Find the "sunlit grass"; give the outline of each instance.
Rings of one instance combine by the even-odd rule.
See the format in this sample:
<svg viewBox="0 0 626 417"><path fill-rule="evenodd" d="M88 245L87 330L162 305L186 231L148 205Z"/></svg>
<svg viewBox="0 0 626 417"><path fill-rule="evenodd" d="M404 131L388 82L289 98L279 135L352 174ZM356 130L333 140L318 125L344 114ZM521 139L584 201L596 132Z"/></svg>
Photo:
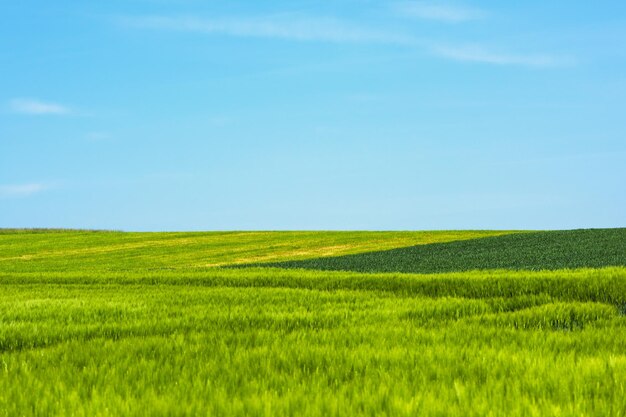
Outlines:
<svg viewBox="0 0 626 417"><path fill-rule="evenodd" d="M208 263L253 256L307 249L305 236L282 235L294 240L283 247L277 238L266 246L249 235L224 234L226 245L211 253L210 244L150 245L98 253L93 249L113 245L143 244L157 240L154 235L124 237L117 233L60 233L57 248L53 237L29 240L32 234L8 235L0 250L0 332L0 416L72 415L77 416L161 415L262 416L451 416L626 416L626 267L529 271L491 270L434 274L372 273L264 268L230 269L194 266L209 253ZM365 237L331 236L311 237L311 250ZM48 256L8 260L16 255L86 249L84 255ZM172 240L202 237L175 233ZM238 253L237 239L243 240Z"/></svg>
<svg viewBox="0 0 626 417"><path fill-rule="evenodd" d="M507 231L443 231L421 232L213 232L177 233L134 233L79 231L34 231L22 230L17 233L0 233L0 270L13 270L17 271L36 270L48 271L53 270L172 268L202 268L245 263L292 260L366 252L416 245L501 235L511 233Z"/></svg>

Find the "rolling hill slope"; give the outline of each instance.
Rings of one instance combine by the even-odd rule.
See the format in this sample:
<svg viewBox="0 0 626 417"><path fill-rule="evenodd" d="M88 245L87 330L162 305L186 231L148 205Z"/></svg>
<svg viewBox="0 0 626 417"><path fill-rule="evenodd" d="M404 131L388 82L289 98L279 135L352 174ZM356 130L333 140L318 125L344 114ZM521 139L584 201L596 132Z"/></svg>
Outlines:
<svg viewBox="0 0 626 417"><path fill-rule="evenodd" d="M568 268L596 268L608 266L626 266L626 228L619 229L587 229L564 231L548 231L502 235L469 240L436 243L350 255L265 264L260 266L272 267L365 272L392 272L427 273L495 269L536 270L552 270Z"/></svg>

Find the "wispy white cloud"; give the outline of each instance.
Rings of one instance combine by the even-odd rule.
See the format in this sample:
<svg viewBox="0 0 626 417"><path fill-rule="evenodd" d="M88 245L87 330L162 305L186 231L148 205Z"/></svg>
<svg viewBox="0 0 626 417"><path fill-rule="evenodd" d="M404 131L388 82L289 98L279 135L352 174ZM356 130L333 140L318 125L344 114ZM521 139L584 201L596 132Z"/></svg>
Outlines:
<svg viewBox="0 0 626 417"><path fill-rule="evenodd" d="M127 26L152 29L194 32L226 35L240 37L256 37L303 41L346 42L413 43L413 38L397 33L364 27L333 18L328 18L305 16L298 14L279 14L274 15L247 17L211 18L152 16L128 17L121 18L119 22Z"/></svg>
<svg viewBox="0 0 626 417"><path fill-rule="evenodd" d="M10 101L10 106L13 111L17 113L36 115L63 115L71 113L71 109L63 105L56 103L42 101L37 99L21 98L17 98Z"/></svg>
<svg viewBox="0 0 626 417"><path fill-rule="evenodd" d="M47 188L44 184L36 183L29 183L27 184L20 184L4 185L0 185L0 198L10 198L27 197L45 190Z"/></svg>
<svg viewBox="0 0 626 417"><path fill-rule="evenodd" d="M375 43L397 45L421 49L443 58L456 61L468 61L496 65L522 66L540 68L570 65L572 61L554 55L540 54L516 54L492 51L478 44L443 45L420 39L411 34L388 29L371 28L334 18L324 18L308 16L300 14L279 14L275 15L248 17L200 18L194 17L142 16L118 18L118 23L128 27L144 29L176 31L225 36L267 38L295 41L317 41L343 43ZM460 21L474 19L484 15L484 12L474 9L437 5L430 3L417 2L404 4L405 12L428 18L451 21Z"/></svg>
<svg viewBox="0 0 626 417"><path fill-rule="evenodd" d="M483 63L497 65L513 65L540 68L544 68L565 66L573 64L573 59L560 56L543 54L516 54L496 52L487 49L481 45L473 44L469 45L465 44L463 45L435 45L431 47L432 52L437 55L449 59L458 61Z"/></svg>
<svg viewBox="0 0 626 417"><path fill-rule="evenodd" d="M402 16L415 18L433 20L451 23L456 23L480 19L486 16L485 12L479 9L472 8L438 2L422 1L414 1L410 2L404 2L396 4L396 9Z"/></svg>

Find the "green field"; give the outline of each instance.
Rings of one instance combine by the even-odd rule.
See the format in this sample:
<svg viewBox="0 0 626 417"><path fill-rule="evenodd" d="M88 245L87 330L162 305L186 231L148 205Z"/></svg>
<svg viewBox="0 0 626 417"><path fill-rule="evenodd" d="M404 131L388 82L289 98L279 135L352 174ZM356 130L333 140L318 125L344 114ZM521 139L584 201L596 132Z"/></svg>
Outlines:
<svg viewBox="0 0 626 417"><path fill-rule="evenodd" d="M566 268L599 268L607 266L626 266L626 229L585 229L579 230L507 234L477 239L451 241L361 253L357 254L278 262L268 265L283 268L296 268L320 270L343 270L363 272L390 272L429 273L492 269L527 270L556 270Z"/></svg>
<svg viewBox="0 0 626 417"><path fill-rule="evenodd" d="M251 416L410 416L626 416L626 228L561 232L267 232L145 233L5 230L0 232L0 415L7 416Z"/></svg>

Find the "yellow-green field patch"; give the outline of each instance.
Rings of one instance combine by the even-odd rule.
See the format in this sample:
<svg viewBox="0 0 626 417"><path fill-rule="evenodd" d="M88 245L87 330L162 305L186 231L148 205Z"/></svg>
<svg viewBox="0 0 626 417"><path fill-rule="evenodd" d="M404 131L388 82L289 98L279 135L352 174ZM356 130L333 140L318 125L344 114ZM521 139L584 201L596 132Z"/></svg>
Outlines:
<svg viewBox="0 0 626 417"><path fill-rule="evenodd" d="M443 231L421 232L208 232L186 233L139 233L70 231L65 233L44 231L33 233L0 233L0 270L55 270L86 269L189 268L201 268L249 263L293 260L369 252L415 245L464 240L514 233L509 231Z"/></svg>

